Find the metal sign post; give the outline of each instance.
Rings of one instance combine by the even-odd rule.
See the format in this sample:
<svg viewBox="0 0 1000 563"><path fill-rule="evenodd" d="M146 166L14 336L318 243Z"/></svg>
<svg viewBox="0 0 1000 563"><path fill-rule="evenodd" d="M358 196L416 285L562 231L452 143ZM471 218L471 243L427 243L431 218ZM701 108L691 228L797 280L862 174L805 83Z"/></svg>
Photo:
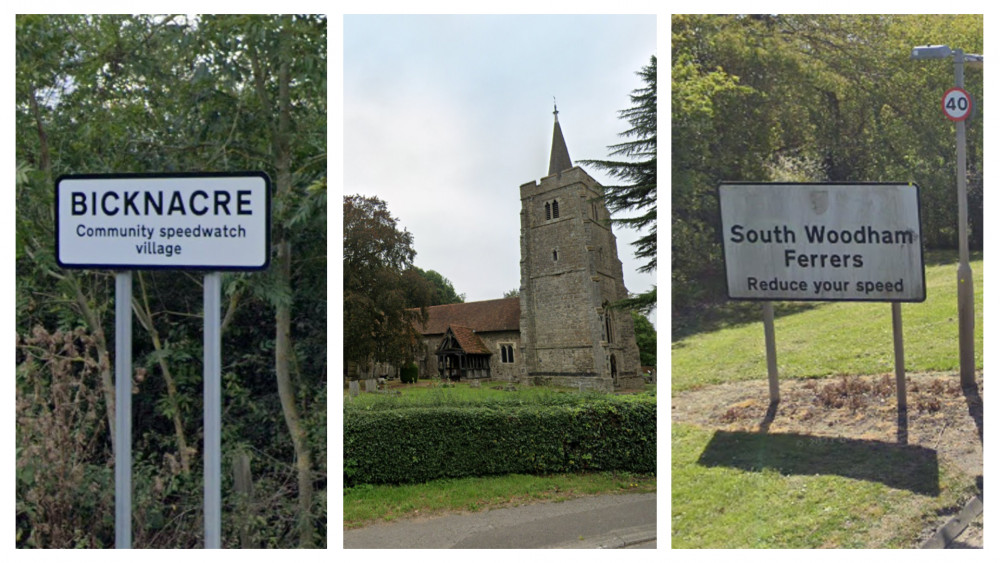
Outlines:
<svg viewBox="0 0 1000 563"><path fill-rule="evenodd" d="M204 277L203 291L204 297L204 372L203 376L204 398L204 495L205 548L221 548L221 385L221 272L209 272Z"/></svg>
<svg viewBox="0 0 1000 563"><path fill-rule="evenodd" d="M967 389L975 386L975 351L974 332L975 316L972 271L969 263L968 232L968 204L966 178L967 169L966 156L966 127L965 120L968 115L968 110L956 120L956 167L959 225L959 240L960 262L957 271L958 297L960 381L963 388ZM965 55L961 49L954 50L956 90L963 92ZM968 103L970 111L972 105Z"/></svg>
<svg viewBox="0 0 1000 563"><path fill-rule="evenodd" d="M265 172L225 173L123 174L62 175L55 184L55 258L60 267L75 269L117 269L116 281L115 412L115 548L131 548L131 463L132 325L131 321L132 269L204 270L204 396L204 511L206 548L221 548L221 271L259 271L267 269L270 261L271 183Z"/></svg>
<svg viewBox="0 0 1000 563"><path fill-rule="evenodd" d="M945 116L956 123L957 160L956 165L959 224L959 246L960 260L957 273L960 379L963 389L975 388L975 346L974 337L975 317L972 272L969 262L967 193L966 178L966 122L975 108L971 95L964 90L964 68L966 64L981 69L983 64L983 54L967 54L961 49L952 49L947 45L920 45L912 48L910 60L928 60L953 59L955 86L944 93L941 104Z"/></svg>
<svg viewBox="0 0 1000 563"><path fill-rule="evenodd" d="M115 323L115 517L115 546L119 549L131 549L131 406L132 384L131 380L132 366L132 275L131 271L116 272Z"/></svg>
<svg viewBox="0 0 1000 563"><path fill-rule="evenodd" d="M765 337L766 360L768 375L770 403L773 405L778 403L780 399L776 355L776 348L773 305L772 301L764 301L763 306Z"/></svg>
<svg viewBox="0 0 1000 563"><path fill-rule="evenodd" d="M902 328L901 305L898 301L891 304L892 314L893 337L894 345L895 369L897 393L897 409L900 414L905 413L907 409L907 405L905 381L905 369Z"/></svg>

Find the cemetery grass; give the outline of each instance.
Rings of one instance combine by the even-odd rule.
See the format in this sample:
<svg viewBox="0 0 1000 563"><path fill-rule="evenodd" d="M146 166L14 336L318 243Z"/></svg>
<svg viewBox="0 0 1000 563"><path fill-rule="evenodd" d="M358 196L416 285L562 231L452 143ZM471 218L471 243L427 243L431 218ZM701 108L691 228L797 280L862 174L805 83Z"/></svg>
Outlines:
<svg viewBox="0 0 1000 563"><path fill-rule="evenodd" d="M975 392L964 392L958 383L955 262L927 260L927 302L902 305L909 410L905 425L898 424L889 303L821 303L775 319L781 400L775 412L770 412L761 322L730 326L673 342L671 417L672 421L672 548L710 548L917 547L973 497L982 493L982 372ZM976 296L977 365L982 367L982 260L973 262Z"/></svg>

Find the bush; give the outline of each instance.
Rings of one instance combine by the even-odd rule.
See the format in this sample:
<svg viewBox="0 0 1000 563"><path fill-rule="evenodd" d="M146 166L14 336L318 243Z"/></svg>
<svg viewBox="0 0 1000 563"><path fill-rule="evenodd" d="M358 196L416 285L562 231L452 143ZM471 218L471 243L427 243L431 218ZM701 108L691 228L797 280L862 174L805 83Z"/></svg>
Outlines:
<svg viewBox="0 0 1000 563"><path fill-rule="evenodd" d="M656 402L652 397L639 400L604 400L581 405L504 405L499 408L473 405L369 411L344 409L344 485L423 482L436 479L514 473L532 474L592 470L617 470L648 473L656 469ZM397 433L398 428L412 429L404 434Z"/></svg>
<svg viewBox="0 0 1000 563"><path fill-rule="evenodd" d="M18 337L17 346L22 358L16 368L16 543L17 547L60 548L113 548L114 532L113 466L109 462L111 456L105 406L101 393L100 364L94 337L82 329L51 333L37 327L29 337Z"/></svg>
<svg viewBox="0 0 1000 563"><path fill-rule="evenodd" d="M400 381L405 384L408 383L416 383L418 379L418 366L414 363L411 362L400 369Z"/></svg>

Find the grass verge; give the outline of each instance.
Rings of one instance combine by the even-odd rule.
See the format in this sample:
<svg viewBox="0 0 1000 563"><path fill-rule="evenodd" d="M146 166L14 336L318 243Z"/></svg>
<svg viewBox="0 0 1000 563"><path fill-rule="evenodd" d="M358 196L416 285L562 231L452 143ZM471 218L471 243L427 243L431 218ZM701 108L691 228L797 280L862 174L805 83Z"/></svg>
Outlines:
<svg viewBox="0 0 1000 563"><path fill-rule="evenodd" d="M775 466L796 466L795 456L802 456L802 448L773 448L765 452L759 440L748 439L730 448L725 454L735 459L759 459L759 465L750 470L742 463L705 465L702 458L714 435L714 431L687 425L672 424L672 548L909 548L930 520L954 507L975 490L971 483L962 483L944 466L934 465L936 495L920 487L890 486L875 479L848 478L836 473L852 471L849 467L837 468L838 464L853 463L848 459L837 459L836 452L830 452L829 463L823 474L803 474L775 470ZM888 474L900 470L887 464L880 470ZM866 470L873 476L881 469L873 467Z"/></svg>
<svg viewBox="0 0 1000 563"><path fill-rule="evenodd" d="M936 524L978 490L969 477L936 455L937 446L911 449L883 439L853 439L841 436L734 433L675 422L671 424L672 504L672 548L910 548L932 522ZM781 378L818 378L837 374L868 375L891 373L894 368L890 304L841 302L791 305L775 321L778 369ZM693 333L672 343L671 391L674 396L688 390L729 382L765 380L767 372L761 316L750 316L742 305L729 323L713 321L715 330ZM926 276L927 298L924 303L904 303L902 308L906 371L911 372L956 372L958 368L956 262L939 253L927 259ZM973 262L976 315L976 362L981 369L983 354L983 261L978 255ZM880 454L877 460L866 459L863 454L871 448ZM838 432L835 427L824 429L827 434Z"/></svg>
<svg viewBox="0 0 1000 563"><path fill-rule="evenodd" d="M796 309L794 314L778 315L775 321L778 369L781 378L823 377L838 374L875 374L892 372L894 368L891 308L889 303L832 302L815 304ZM672 343L671 364L671 391L675 393L704 385L763 378L767 375L762 318L759 314L754 322L728 326L712 332L700 333ZM926 266L926 302L901 304L906 371L946 371L958 367L956 273L956 262ZM976 364L981 368L983 359L983 263L981 258L972 262L976 310Z"/></svg>
<svg viewBox="0 0 1000 563"><path fill-rule="evenodd" d="M440 480L426 483L407 485L362 485L344 490L344 527L350 529L381 521L391 521L399 518L428 516L455 511L473 511L545 501L562 501L583 496L612 493L640 492L656 492L656 476L618 472L601 472L584 474L518 475Z"/></svg>

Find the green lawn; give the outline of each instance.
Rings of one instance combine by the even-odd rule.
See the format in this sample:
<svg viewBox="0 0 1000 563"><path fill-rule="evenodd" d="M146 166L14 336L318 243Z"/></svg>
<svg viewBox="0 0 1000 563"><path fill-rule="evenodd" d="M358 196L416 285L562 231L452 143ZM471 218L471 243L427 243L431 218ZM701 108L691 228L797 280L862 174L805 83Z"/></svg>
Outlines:
<svg viewBox="0 0 1000 563"><path fill-rule="evenodd" d="M894 368L891 311L890 303L829 302L791 305L798 312L783 315L779 306L775 322L778 370L781 378L820 377L843 373L860 375L892 372ZM760 314L757 321L690 336L672 344L671 371L671 390L675 393L699 386L734 381L766 378L767 373L762 318ZM927 300L922 303L903 303L901 307L903 324L905 365L907 371L953 371L958 367L956 264L926 266ZM983 263L981 257L971 263L974 272L976 311L976 365L982 367L983 349Z"/></svg>
<svg viewBox="0 0 1000 563"><path fill-rule="evenodd" d="M513 475L439 480L427 483L403 485L363 485L344 490L344 528L352 528L380 521L389 521L403 517L426 516L438 513L466 510L470 511L542 501L559 501L588 495L612 493L656 492L656 475L641 475L619 472L542 475Z"/></svg>
<svg viewBox="0 0 1000 563"><path fill-rule="evenodd" d="M829 463L822 475L780 472L767 465L750 471L740 464L705 465L699 462L713 437L714 431L675 423L672 427L672 529L671 548L866 548L911 547L925 525L925 519L944 509L952 507L970 493L971 484L959 483L946 471L931 463L921 473L926 477L927 470L939 470L938 478L907 486L890 486L874 480L847 478L836 473L852 469L837 465L860 462L856 459L840 459L835 446L826 458ZM743 458L767 457L771 465L795 466L795 461L787 458L803 454L800 448L773 448L766 454L761 452L767 446L752 437L725 454ZM899 471L885 461L881 460L885 472ZM822 441L816 448L830 448L828 441ZM922 484L938 490L933 495ZM874 465L866 471L875 472L879 466Z"/></svg>
<svg viewBox="0 0 1000 563"><path fill-rule="evenodd" d="M925 526L973 494L976 486L939 461L932 449L876 441L775 434L731 433L674 423L671 434L672 548L718 548L911 547ZM777 355L780 378L809 378L840 374L890 374L894 368L890 304L886 303L819 303L784 305L776 320ZM671 394L725 382L767 379L762 321L747 322L744 314L741 321L710 332L697 333L672 343ZM926 267L927 301L902 305L906 371L958 371L956 265L952 263ZM983 262L980 256L973 262L976 296L976 359L981 368L983 353Z"/></svg>
<svg viewBox="0 0 1000 563"><path fill-rule="evenodd" d="M516 386L516 390L508 390L508 385L502 382L487 382L475 389L465 382L443 384L422 380L416 384L399 384L394 382L390 387L389 392L375 393L362 393L356 397L345 397L345 409L369 409L448 406L474 403L481 404L561 404L583 400L604 394L593 392L579 393L577 389L559 387L525 386Z"/></svg>

